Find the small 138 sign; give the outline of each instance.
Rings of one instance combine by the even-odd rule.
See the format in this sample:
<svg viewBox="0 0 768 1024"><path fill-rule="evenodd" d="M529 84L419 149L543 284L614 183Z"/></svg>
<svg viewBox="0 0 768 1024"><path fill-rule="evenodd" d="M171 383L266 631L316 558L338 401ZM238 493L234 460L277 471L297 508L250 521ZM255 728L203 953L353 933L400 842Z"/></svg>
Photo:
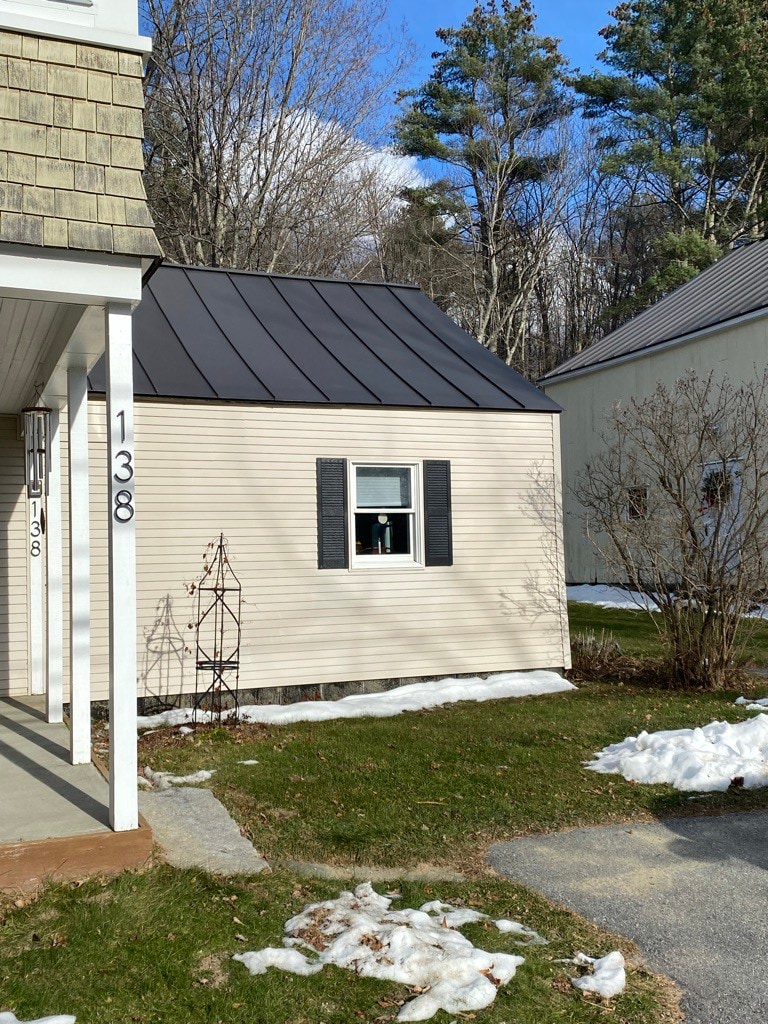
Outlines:
<svg viewBox="0 0 768 1024"><path fill-rule="evenodd" d="M41 553L41 545L40 538L42 534L42 527L40 519L40 509L37 501L33 501L31 506L30 527L30 555L33 557L39 557Z"/></svg>

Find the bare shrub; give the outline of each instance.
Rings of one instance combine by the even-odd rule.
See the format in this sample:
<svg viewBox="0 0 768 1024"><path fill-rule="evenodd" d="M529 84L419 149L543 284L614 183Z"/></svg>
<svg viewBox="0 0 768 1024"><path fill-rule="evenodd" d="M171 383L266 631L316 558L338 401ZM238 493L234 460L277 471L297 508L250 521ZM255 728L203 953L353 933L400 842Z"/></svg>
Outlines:
<svg viewBox="0 0 768 1024"><path fill-rule="evenodd" d="M623 656L621 647L610 632L589 630L585 632L574 634L571 638L572 665L574 674L581 678L598 679L614 674Z"/></svg>
<svg viewBox="0 0 768 1024"><path fill-rule="evenodd" d="M660 382L651 396L612 410L600 455L587 467L576 487L589 531L610 571L647 597L660 615L653 617L669 650L668 681L671 686L717 688L725 686L747 641L750 619L744 618L766 589L766 556L768 536L768 372L741 386L690 373L669 388Z"/></svg>

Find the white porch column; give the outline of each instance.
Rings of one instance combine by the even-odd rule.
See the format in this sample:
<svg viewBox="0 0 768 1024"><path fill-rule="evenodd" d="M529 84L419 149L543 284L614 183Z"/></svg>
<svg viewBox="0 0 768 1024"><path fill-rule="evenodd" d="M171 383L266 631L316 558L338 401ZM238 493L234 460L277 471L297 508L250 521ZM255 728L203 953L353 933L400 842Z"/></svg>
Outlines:
<svg viewBox="0 0 768 1024"><path fill-rule="evenodd" d="M45 637L43 575L44 549L43 522L43 504L44 498L28 498L29 607L30 679L30 692L34 695L42 695L45 691Z"/></svg>
<svg viewBox="0 0 768 1024"><path fill-rule="evenodd" d="M109 499L109 649L110 692L109 697L110 779L110 822L115 832L138 828L137 752L136 613L136 564L135 541L132 323L130 305L111 304L106 307L106 354Z"/></svg>
<svg viewBox="0 0 768 1024"><path fill-rule="evenodd" d="M51 413L51 436L49 442L49 492L46 504L46 535L47 605L47 659L46 714L48 722L61 722L63 718L63 602L62 598L63 578L62 554L61 487L61 454L59 411L54 408Z"/></svg>
<svg viewBox="0 0 768 1024"><path fill-rule="evenodd" d="M72 368L67 370L69 463L68 470L69 498L69 599L70 705L70 756L73 764L86 763L91 760L90 681L90 561L87 375L85 368Z"/></svg>

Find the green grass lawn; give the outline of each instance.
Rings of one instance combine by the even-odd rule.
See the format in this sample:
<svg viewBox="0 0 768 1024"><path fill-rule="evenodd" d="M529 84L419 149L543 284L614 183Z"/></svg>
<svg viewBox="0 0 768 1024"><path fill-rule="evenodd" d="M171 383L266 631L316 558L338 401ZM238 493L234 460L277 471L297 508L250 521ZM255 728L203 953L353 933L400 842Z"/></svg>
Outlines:
<svg viewBox="0 0 768 1024"><path fill-rule="evenodd" d="M581 997L567 983L572 970L556 961L581 949L597 955L629 946L528 891L488 875L482 860L490 842L526 834L592 824L768 807L768 790L735 790L694 800L668 786L643 786L588 771L582 763L596 751L639 731L703 725L714 719L740 720L747 714L732 703L740 691L676 693L603 681L565 694L454 706L382 720L364 719L272 727L202 728L189 737L164 729L140 740L140 764L181 773L215 768L210 785L275 869L271 875L227 881L161 866L106 882L91 880L80 886L49 886L35 901L0 904L0 1010L13 1009L22 1021L53 1013L75 1013L82 1024L388 1024L410 993L403 986L356 977L333 967L307 979L273 970L253 979L231 954L280 943L284 922L310 902L337 896L343 883L299 879L282 862L292 860L391 866L392 886L401 890L403 907L438 899L517 919L546 936L552 944L525 949L526 963L489 1009L473 1014L436 1015L436 1024L477 1019L478 1024L587 1024L609 1018L618 1024L657 1024L678 1019L670 986L634 965L626 993L608 1007ZM631 658L660 656L654 624L644 614L570 605L572 630L608 630ZM426 862L463 869L469 880L463 883L404 884L396 879L405 868ZM517 952L508 935L474 924L464 933L483 949ZM768 664L768 625L759 623L751 640L750 657Z"/></svg>
<svg viewBox="0 0 768 1024"><path fill-rule="evenodd" d="M620 646L624 654L634 658L660 658L664 651L654 620L655 616L640 610L605 609L583 602L568 602L570 628L572 635L594 632L599 634L603 631L611 635ZM748 620L745 624L746 639L745 656L747 662L760 666L768 666L768 621Z"/></svg>
<svg viewBox="0 0 768 1024"><path fill-rule="evenodd" d="M703 725L714 719L740 720L746 713L732 704L737 692L683 694L601 683L563 694L475 704L469 703L384 719L366 719L297 724L293 726L203 730L189 737L156 733L141 741L140 763L182 774L199 769L216 769L210 785L266 858L410 866L427 861L464 867L475 862L491 842L524 834L584 825L768 805L768 790L732 791L694 800L666 785L646 786L586 770L582 762L604 746L640 731ZM259 760L255 767L237 764L246 758Z"/></svg>
<svg viewBox="0 0 768 1024"><path fill-rule="evenodd" d="M410 991L400 984L366 979L330 966L311 978L271 970L255 978L230 957L236 952L280 945L284 921L309 903L338 896L340 884L301 880L282 871L271 876L223 881L204 874L161 867L141 874L126 874L108 883L93 879L80 886L51 886L29 906L0 908L0 1010L12 1008L21 1021L55 1013L75 1013L79 1024L339 1024L392 1022ZM481 949L520 953L527 959L490 1008L471 1014L436 1014L435 1024L477 1019L478 1024L590 1024L609 1018L617 1024L656 1024L677 1019L669 987L636 965L628 971L628 989L607 1008L578 994L567 981L576 971L556 961L580 949L601 954L618 947L631 956L629 945L513 884L485 880L468 884L398 884L405 908L438 898L478 909L494 917L511 916L540 931L551 944L519 949L509 936L476 924L462 931Z"/></svg>

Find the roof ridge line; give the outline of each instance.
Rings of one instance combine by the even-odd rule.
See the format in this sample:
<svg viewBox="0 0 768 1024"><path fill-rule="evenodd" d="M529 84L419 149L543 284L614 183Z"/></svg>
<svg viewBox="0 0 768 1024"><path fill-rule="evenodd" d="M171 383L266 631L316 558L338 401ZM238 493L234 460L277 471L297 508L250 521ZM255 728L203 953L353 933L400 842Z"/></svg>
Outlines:
<svg viewBox="0 0 768 1024"><path fill-rule="evenodd" d="M162 265L164 269L175 269L185 271L195 271L253 276L294 280L313 281L354 286L359 285L371 285L392 288L400 288L420 291L419 285L400 282L374 281L316 275L308 275L294 274L236 268L216 267L178 263L171 261L164 261Z"/></svg>

